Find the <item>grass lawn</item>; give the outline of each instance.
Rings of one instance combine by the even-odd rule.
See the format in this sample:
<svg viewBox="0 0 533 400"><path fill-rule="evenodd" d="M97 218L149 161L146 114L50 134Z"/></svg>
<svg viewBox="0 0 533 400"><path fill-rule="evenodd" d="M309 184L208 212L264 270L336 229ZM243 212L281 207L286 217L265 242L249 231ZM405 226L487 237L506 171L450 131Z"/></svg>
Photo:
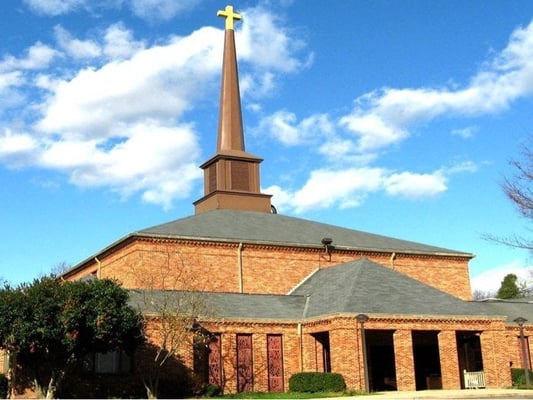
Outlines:
<svg viewBox="0 0 533 400"><path fill-rule="evenodd" d="M349 396L365 395L367 394L364 392L353 391L355 392L317 392L313 393L305 392L287 392L285 393L259 392L237 393L223 396L219 396L219 398L240 399L304 399L321 398L340 397Z"/></svg>

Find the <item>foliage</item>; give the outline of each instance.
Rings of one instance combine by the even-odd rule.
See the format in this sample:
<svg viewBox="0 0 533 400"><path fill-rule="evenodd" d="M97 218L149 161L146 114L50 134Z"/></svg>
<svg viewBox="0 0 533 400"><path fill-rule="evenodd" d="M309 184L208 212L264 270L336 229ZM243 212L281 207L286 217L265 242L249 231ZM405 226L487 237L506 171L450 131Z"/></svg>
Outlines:
<svg viewBox="0 0 533 400"><path fill-rule="evenodd" d="M222 392L221 388L218 386L213 384L209 384L205 386L204 391L204 396L210 398L219 396Z"/></svg>
<svg viewBox="0 0 533 400"><path fill-rule="evenodd" d="M346 386L343 376L337 373L304 372L292 375L289 380L289 388L291 392L325 392L329 391L334 392L340 392L345 390Z"/></svg>
<svg viewBox="0 0 533 400"><path fill-rule="evenodd" d="M144 289L132 291L132 300L144 315L145 334L149 341L143 350L150 355L146 359L151 361L143 364L141 374L148 398L157 398L162 390L161 385L162 377L170 371L179 371L180 376L175 376L173 380L180 379L186 380L185 373L179 366L181 362L179 352L183 347L190 348L209 339L208 333L203 331L197 321L200 315L205 317L211 314L202 291L202 282L198 280L197 274L187 268L180 254L165 250L160 253L161 260L158 270L151 270L148 275L143 264L131 266L130 274L136 286Z"/></svg>
<svg viewBox="0 0 533 400"><path fill-rule="evenodd" d="M0 374L0 398L3 399L7 398L8 390L8 380L6 376L2 374Z"/></svg>
<svg viewBox="0 0 533 400"><path fill-rule="evenodd" d="M496 293L491 291L485 291L477 289L473 291L472 296L473 300L481 300L485 299L492 298L496 297Z"/></svg>
<svg viewBox="0 0 533 400"><path fill-rule="evenodd" d="M31 284L24 284L16 288L6 286L0 293L0 347L15 354L18 364L30 375L40 396L50 398L54 396L65 375L82 360L84 356L92 352L106 352L120 347L130 351L141 339L141 319L138 313L128 305L128 293L111 280L101 280L66 282L62 283L48 276L35 281Z"/></svg>
<svg viewBox="0 0 533 400"><path fill-rule="evenodd" d="M511 371L512 383L514 387L521 387L525 385L526 384L525 380L525 376L524 369L522 368L511 368ZM528 371L530 376L530 381L533 382L533 371Z"/></svg>
<svg viewBox="0 0 533 400"><path fill-rule="evenodd" d="M520 298L524 297L523 288L521 289L517 283L518 279L516 275L511 273L506 275L501 283L501 285L496 295L497 298L504 299L511 299Z"/></svg>

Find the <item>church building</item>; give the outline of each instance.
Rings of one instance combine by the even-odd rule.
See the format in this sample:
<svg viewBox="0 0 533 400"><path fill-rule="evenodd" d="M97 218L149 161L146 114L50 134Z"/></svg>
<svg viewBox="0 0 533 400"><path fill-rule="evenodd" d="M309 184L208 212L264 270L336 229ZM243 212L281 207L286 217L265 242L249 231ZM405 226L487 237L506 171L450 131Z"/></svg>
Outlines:
<svg viewBox="0 0 533 400"><path fill-rule="evenodd" d="M155 296L180 296L186 293L200 294L205 306L195 321L210 338L203 358L192 345L179 350L180 359L186 368L227 393L247 391L288 391L290 376L300 372L333 372L343 374L348 389L369 391L480 388L503 388L511 386L511 369L530 365L528 335L533 327L525 324L525 337L521 337L517 317L533 320L533 306L527 302L472 301L468 264L472 254L326 224L279 214L271 203L271 196L261 192L260 177L261 158L246 152L241 108L234 25L241 17L228 5L219 15L225 18L225 31L217 146L215 154L200 166L204 172L204 196L194 202L194 215L130 233L76 265L62 275L64 279L110 278L118 280L131 294L132 303L140 307L145 293Z"/></svg>

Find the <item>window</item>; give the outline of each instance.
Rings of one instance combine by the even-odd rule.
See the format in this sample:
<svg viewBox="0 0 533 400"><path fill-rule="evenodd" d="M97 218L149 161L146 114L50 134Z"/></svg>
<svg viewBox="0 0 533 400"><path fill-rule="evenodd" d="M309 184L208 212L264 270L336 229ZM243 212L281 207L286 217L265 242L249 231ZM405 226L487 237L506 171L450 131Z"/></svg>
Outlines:
<svg viewBox="0 0 533 400"><path fill-rule="evenodd" d="M94 353L87 356L83 363L83 372L99 374L122 374L131 372L132 368L132 361L131 356L120 350L117 350L105 353Z"/></svg>

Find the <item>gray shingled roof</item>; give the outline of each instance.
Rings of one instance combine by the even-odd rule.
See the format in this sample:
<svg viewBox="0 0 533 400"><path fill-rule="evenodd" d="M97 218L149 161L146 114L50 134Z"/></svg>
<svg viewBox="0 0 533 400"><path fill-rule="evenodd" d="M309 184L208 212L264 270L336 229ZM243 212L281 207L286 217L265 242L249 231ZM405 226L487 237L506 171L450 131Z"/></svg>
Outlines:
<svg viewBox="0 0 533 400"><path fill-rule="evenodd" d="M507 316L507 323L512 324L514 323L514 319L518 317L523 317L527 319L529 324L533 324L533 304L529 298L529 301L520 299L508 300L494 300L479 302L490 314L497 315Z"/></svg>
<svg viewBox="0 0 533 400"><path fill-rule="evenodd" d="M360 259L355 261L319 270L291 293L297 295L311 295L307 314L309 317L335 313L360 313L434 315L452 315L457 316L486 315L490 312L478 303L464 301L418 281L403 274L366 259Z"/></svg>
<svg viewBox="0 0 533 400"><path fill-rule="evenodd" d="M186 310L189 303L201 305L200 315L210 317L263 320L301 320L305 304L305 297L296 295L287 296L281 295L272 295L204 292L164 291L160 290L156 291L130 290L130 303L136 308L145 313L153 313L157 311L151 304L152 302L160 306L166 303L171 304L180 304L182 309ZM191 301L186 300L191 296L197 296Z"/></svg>
<svg viewBox="0 0 533 400"><path fill-rule="evenodd" d="M338 248L422 253L457 255L471 258L472 254L437 247L354 230L283 215L258 212L227 210L213 210L135 232L134 234L145 236L158 236L182 238L198 238L210 240L218 240L266 243L285 245L314 246L321 246L321 240L326 237L332 238L334 246Z"/></svg>
<svg viewBox="0 0 533 400"><path fill-rule="evenodd" d="M194 295L203 296L202 303L206 305L209 315L224 318L263 320L300 320L305 318L324 317L336 314L356 314L361 313L374 314L428 316L453 316L457 317L514 315L517 309L510 306L504 310L483 302L471 302L461 300L391 269L366 259L359 260L320 270L308 278L289 295L274 295L223 293L198 293ZM146 312L154 312L142 299L143 290L130 290L132 304ZM187 292L173 291L155 291L150 293L155 302L160 304L171 296L187 296ZM306 308L306 297L310 297ZM528 319L529 314L523 314ZM533 305L528 304L532 310Z"/></svg>

